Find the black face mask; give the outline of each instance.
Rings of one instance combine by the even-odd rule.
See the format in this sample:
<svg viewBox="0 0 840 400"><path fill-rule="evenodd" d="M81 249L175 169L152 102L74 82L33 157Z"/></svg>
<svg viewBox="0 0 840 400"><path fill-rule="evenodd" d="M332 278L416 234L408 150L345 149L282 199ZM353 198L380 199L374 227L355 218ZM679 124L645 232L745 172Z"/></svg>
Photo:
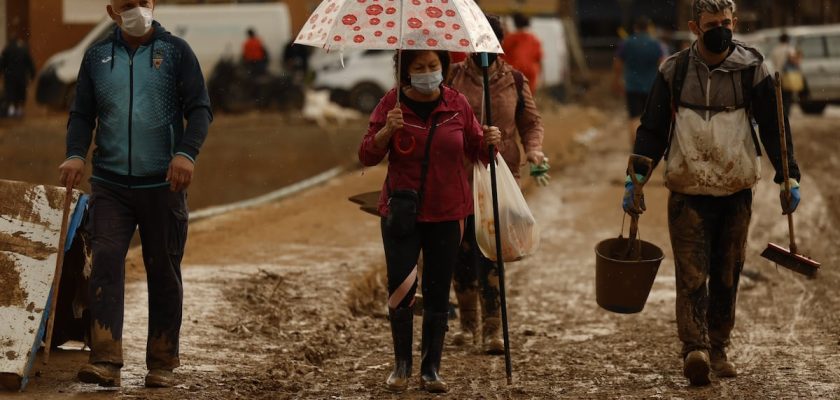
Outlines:
<svg viewBox="0 0 840 400"><path fill-rule="evenodd" d="M703 32L702 40L705 48L711 52L717 54L725 53L731 47L733 35L732 30L722 26L717 27Z"/></svg>
<svg viewBox="0 0 840 400"><path fill-rule="evenodd" d="M471 55L471 57L472 61L479 67L483 66L482 65L481 60L481 54L479 53L475 53ZM498 54L494 53L488 53L488 66L492 66L493 64L496 60L498 56Z"/></svg>

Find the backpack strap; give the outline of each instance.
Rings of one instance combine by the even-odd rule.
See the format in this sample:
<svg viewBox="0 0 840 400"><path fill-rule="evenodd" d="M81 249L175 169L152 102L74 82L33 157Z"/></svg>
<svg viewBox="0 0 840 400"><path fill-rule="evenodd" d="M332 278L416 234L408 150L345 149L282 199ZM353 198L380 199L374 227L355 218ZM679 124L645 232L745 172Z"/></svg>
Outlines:
<svg viewBox="0 0 840 400"><path fill-rule="evenodd" d="M675 128L676 115L680 105L681 95L684 83L688 70L689 65L690 49L684 49L678 53L675 62L676 62L672 77L670 90L671 92L671 122L666 144L666 149L663 158L667 160Z"/></svg>
<svg viewBox="0 0 840 400"><path fill-rule="evenodd" d="M515 111L515 118L519 118L525 107L525 102L523 93L524 85L524 75L519 71L513 68L512 73L517 93L517 101Z"/></svg>
<svg viewBox="0 0 840 400"><path fill-rule="evenodd" d="M753 65L746 69L741 71L741 81L743 101L747 116L751 134L757 155L761 157L762 153L757 134L756 134L752 110L753 84L755 73L757 67Z"/></svg>

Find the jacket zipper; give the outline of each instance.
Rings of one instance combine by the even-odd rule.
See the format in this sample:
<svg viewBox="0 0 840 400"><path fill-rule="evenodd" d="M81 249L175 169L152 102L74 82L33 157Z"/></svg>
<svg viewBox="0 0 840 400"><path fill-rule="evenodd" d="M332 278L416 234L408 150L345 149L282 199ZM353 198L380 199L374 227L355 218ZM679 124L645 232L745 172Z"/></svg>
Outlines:
<svg viewBox="0 0 840 400"><path fill-rule="evenodd" d="M129 104L128 127L128 172L129 180L128 187L131 188L132 164L132 125L133 103L133 61L134 53L129 54L130 80L130 93Z"/></svg>

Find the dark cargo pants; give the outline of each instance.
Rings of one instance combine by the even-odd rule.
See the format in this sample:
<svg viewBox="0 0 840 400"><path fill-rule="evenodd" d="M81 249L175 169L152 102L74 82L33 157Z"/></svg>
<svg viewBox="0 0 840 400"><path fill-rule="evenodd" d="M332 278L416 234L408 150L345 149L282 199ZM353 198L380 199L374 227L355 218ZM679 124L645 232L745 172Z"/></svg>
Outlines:
<svg viewBox="0 0 840 400"><path fill-rule="evenodd" d="M188 215L185 192L171 192L168 187L144 189L128 189L93 181L88 228L92 236L92 269L89 287L91 322L91 363L106 362L122 366L122 333L124 308L125 258L135 229L139 227L144 263L147 277L149 317L146 362L148 369L173 369L179 366L179 334L181 325L183 292L180 265L186 240Z"/></svg>
<svg viewBox="0 0 840 400"><path fill-rule="evenodd" d="M746 242L751 215L752 191L749 189L724 197L686 195L672 192L669 199L668 212L670 236L675 259L677 296L676 311L679 339L683 342L682 357L695 350L726 349L734 325L736 300L739 277L744 265Z"/></svg>

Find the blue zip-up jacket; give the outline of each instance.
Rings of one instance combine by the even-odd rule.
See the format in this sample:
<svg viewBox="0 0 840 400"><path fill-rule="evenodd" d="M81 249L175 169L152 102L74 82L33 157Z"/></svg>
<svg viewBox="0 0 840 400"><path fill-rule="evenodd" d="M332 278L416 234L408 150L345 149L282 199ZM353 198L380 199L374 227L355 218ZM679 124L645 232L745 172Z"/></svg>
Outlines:
<svg viewBox="0 0 840 400"><path fill-rule="evenodd" d="M133 52L123 40L120 28L116 28L110 37L93 45L86 51L78 76L75 100L70 111L67 140L67 158L85 158L92 140L94 127L96 132L92 179L129 188L148 188L168 185L165 179L170 162L176 154L185 156L194 162L206 137L212 117L211 107L203 76L196 56L185 41L172 35L155 20L153 37Z"/></svg>

